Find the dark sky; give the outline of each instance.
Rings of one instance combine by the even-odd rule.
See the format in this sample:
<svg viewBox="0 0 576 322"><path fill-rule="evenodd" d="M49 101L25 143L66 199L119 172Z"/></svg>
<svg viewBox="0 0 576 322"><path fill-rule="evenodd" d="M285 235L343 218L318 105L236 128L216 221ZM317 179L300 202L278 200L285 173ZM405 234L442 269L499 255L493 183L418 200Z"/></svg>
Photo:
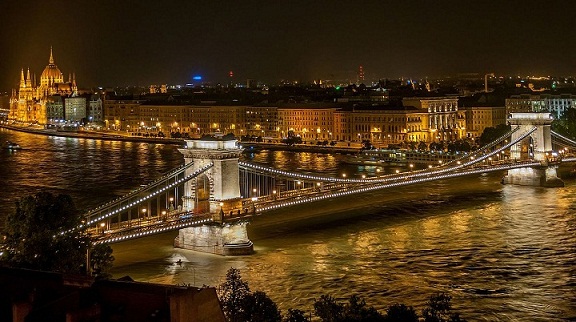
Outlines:
<svg viewBox="0 0 576 322"><path fill-rule="evenodd" d="M48 63L49 49L53 46L56 63L67 79L68 72L76 72L79 87L125 85L174 84L191 82L194 75L202 75L206 82L227 82L228 71L233 70L236 81L241 82L248 78L275 83L283 79L306 81L314 79L354 79L359 65L363 65L367 80L388 77L438 77L469 72L507 74L576 75L576 1L495 0L491 1L469 0L454 1L436 0L323 1L319 0L218 1L84 0L75 1L31 0L0 0L0 90L6 90L18 85L21 68L29 67L39 75Z"/></svg>

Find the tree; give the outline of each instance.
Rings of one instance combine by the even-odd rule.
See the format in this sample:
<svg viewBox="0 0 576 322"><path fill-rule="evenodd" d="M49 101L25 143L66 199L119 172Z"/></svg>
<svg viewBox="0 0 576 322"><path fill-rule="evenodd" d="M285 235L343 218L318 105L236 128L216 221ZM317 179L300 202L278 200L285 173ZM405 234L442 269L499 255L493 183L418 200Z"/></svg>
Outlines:
<svg viewBox="0 0 576 322"><path fill-rule="evenodd" d="M342 320L343 316L344 306L336 301L332 296L328 295L321 295L319 300L315 301L314 306L314 311L316 315L324 322L337 322Z"/></svg>
<svg viewBox="0 0 576 322"><path fill-rule="evenodd" d="M297 136L290 136L280 141L288 145L300 144L303 142L301 137Z"/></svg>
<svg viewBox="0 0 576 322"><path fill-rule="evenodd" d="M387 310L387 314L384 321L389 322L418 322L418 316L413 307L402 304L395 304L390 306Z"/></svg>
<svg viewBox="0 0 576 322"><path fill-rule="evenodd" d="M576 109L570 108L564 111L560 117L552 122L551 126L552 130L571 139L576 139Z"/></svg>
<svg viewBox="0 0 576 322"><path fill-rule="evenodd" d="M422 152L427 150L428 148L427 144L424 141L420 141L418 145L418 151L421 151Z"/></svg>
<svg viewBox="0 0 576 322"><path fill-rule="evenodd" d="M247 295L244 299L243 304L242 321L259 322L280 322L282 318L281 314L277 306L265 293L260 291L255 292Z"/></svg>
<svg viewBox="0 0 576 322"><path fill-rule="evenodd" d="M246 297L250 295L250 291L247 281L242 280L239 269L234 268L230 268L226 275L226 279L218 288L218 295L225 315L228 321L235 322L241 322L246 313L244 306L247 302Z"/></svg>
<svg viewBox="0 0 576 322"><path fill-rule="evenodd" d="M432 151L443 151L443 144L439 142L432 142L431 144L430 142L429 149Z"/></svg>
<svg viewBox="0 0 576 322"><path fill-rule="evenodd" d="M304 311L297 309L293 309L289 308L286 316L283 321L284 322L308 322L311 320L308 318L306 318L305 313Z"/></svg>
<svg viewBox="0 0 576 322"><path fill-rule="evenodd" d="M417 144L417 143L413 141L408 141L410 142L407 142L408 149L412 150L416 150Z"/></svg>
<svg viewBox="0 0 576 322"><path fill-rule="evenodd" d="M115 258L112 254L112 249L109 245L105 244L97 244L92 248L91 252L90 263L93 270L94 276L101 278L109 278L112 276L109 272L112 267L112 264Z"/></svg>
<svg viewBox="0 0 576 322"><path fill-rule="evenodd" d="M48 192L41 192L19 199L16 203L16 211L7 217L6 224L4 228L4 249L1 260L10 266L22 268L69 273L81 273L81 267L86 264L86 255L91 243L89 236L84 228L79 228L84 218L76 208L70 195L61 194L56 196ZM109 246L104 245L97 248L102 255L97 255L94 263L98 263L103 273L110 268L113 260Z"/></svg>
<svg viewBox="0 0 576 322"><path fill-rule="evenodd" d="M494 141L502 136L511 130L511 126L503 124L500 124L495 127L489 127L485 128L479 139L481 147L482 146L486 145Z"/></svg>
<svg viewBox="0 0 576 322"><path fill-rule="evenodd" d="M384 317L378 311L372 307L367 307L364 299L355 295L352 295L349 300L348 304L344 306L344 310L343 313L344 317L344 321L349 322L358 322L369 321L373 322L384 321Z"/></svg>
<svg viewBox="0 0 576 322"><path fill-rule="evenodd" d="M444 293L437 293L439 294L432 295L427 303L427 307L423 309L422 314L425 322L465 322L465 320L461 318L458 313L453 313L451 305L451 296Z"/></svg>
<svg viewBox="0 0 576 322"><path fill-rule="evenodd" d="M258 291L252 293L247 282L243 280L238 269L234 268L230 268L226 275L226 279L217 289L221 305L227 320L233 322L243 322L247 321L256 322L278 322L282 321L281 313L277 306L264 292Z"/></svg>

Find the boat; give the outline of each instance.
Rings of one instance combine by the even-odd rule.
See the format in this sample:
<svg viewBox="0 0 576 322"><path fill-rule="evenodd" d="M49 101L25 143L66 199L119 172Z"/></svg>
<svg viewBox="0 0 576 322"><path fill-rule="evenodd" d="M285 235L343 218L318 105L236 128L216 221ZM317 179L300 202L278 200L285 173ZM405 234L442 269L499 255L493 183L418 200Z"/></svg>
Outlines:
<svg viewBox="0 0 576 322"><path fill-rule="evenodd" d="M10 150L17 150L21 149L21 146L15 142L7 141L2 145L2 148Z"/></svg>

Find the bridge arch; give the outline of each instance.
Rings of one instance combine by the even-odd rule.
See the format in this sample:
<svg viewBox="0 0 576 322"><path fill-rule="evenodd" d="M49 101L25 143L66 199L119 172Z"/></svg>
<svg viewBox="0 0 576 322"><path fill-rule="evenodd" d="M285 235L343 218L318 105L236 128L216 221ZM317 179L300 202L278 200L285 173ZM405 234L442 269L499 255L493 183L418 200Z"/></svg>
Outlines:
<svg viewBox="0 0 576 322"><path fill-rule="evenodd" d="M183 210L216 213L223 209L237 208L237 203L241 203L238 162L242 149L238 147L236 139L225 139L222 137L211 137L206 139L194 140L186 140L186 146L178 150L183 154L185 161L185 165L192 163L193 165L185 171L192 173L198 169L204 167L208 164L214 164L207 171L193 180L184 183Z"/></svg>
<svg viewBox="0 0 576 322"><path fill-rule="evenodd" d="M509 184L526 185L552 187L564 186L564 182L557 177L557 164L551 161L555 159L556 152L552 150L551 124L553 120L553 116L550 113L534 112L528 113L511 113L508 121L514 131L511 136L511 142L519 141L510 148L510 158L514 160L532 160L540 162L540 167L521 168L508 170L508 174L503 179L502 183ZM530 132L529 136L521 140L521 133Z"/></svg>
<svg viewBox="0 0 576 322"><path fill-rule="evenodd" d="M511 141L517 140L521 134L535 128L527 138L520 141L511 147L511 158L516 159L532 159L538 161L546 161L549 154L552 153L551 125L553 118L550 113L511 113L508 121L514 131L517 127L519 131L512 132Z"/></svg>

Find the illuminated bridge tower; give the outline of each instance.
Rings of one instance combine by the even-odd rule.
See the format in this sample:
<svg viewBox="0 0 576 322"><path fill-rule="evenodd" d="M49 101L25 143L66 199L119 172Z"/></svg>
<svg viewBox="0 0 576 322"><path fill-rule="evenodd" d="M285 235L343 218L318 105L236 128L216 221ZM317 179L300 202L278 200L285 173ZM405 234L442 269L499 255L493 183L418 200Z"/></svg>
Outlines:
<svg viewBox="0 0 576 322"><path fill-rule="evenodd" d="M564 186L564 182L557 177L557 165L559 161L557 153L552 150L551 128L550 128L553 118L550 113L532 112L530 113L511 113L511 117L508 120L513 129L520 128L512 134L511 140L515 141L523 134L536 127L536 130L523 140L512 146L510 152L510 158L517 160L530 160L539 161L541 165L537 167L530 167L508 170L508 174L503 179L503 184L509 184L539 186L550 187L559 187Z"/></svg>
<svg viewBox="0 0 576 322"><path fill-rule="evenodd" d="M223 214L242 208L242 198L240 194L239 173L238 160L243 150L237 146L237 139L219 136L194 140L186 140L186 146L178 150L184 155L185 164L194 163L191 167L186 170L186 176L212 164L210 168L195 178L185 183L183 195L183 210L191 211L195 214L212 213L215 220L214 224L198 227L192 227L181 229L174 243L178 247L225 255L232 255L252 253L253 249L252 243L248 238L246 228L247 222L223 223Z"/></svg>

